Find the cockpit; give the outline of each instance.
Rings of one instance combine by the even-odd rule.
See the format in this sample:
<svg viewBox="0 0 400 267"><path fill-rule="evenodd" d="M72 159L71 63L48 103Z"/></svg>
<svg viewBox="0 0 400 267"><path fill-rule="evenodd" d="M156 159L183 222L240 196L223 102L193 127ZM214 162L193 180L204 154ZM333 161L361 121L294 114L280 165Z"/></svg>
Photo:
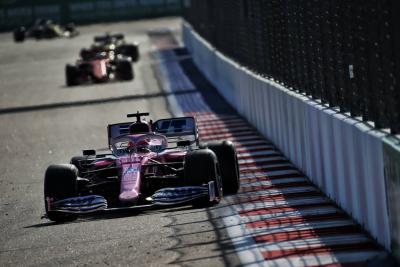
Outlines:
<svg viewBox="0 0 400 267"><path fill-rule="evenodd" d="M111 144L113 153L119 156L135 153L142 154L148 153L152 152L159 153L163 151L167 148L167 140L165 136L159 134L153 133L147 133L143 134L130 135L130 134L118 137L112 140Z"/></svg>

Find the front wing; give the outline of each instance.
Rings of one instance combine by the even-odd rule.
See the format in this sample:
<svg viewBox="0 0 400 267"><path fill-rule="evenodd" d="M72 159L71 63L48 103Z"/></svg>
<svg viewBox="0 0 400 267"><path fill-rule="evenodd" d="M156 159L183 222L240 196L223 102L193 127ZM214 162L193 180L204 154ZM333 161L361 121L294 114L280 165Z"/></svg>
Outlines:
<svg viewBox="0 0 400 267"><path fill-rule="evenodd" d="M80 197L76 197L59 200L53 202L51 199L47 199L47 210L67 213L80 214L84 214L93 213L101 211L132 210L140 210L163 206L173 206L192 202L194 200L207 197L210 202L218 202L221 197L216 195L215 186L215 181L210 181L207 186L191 186L168 188L164 188L157 191L150 197L148 199L150 204L144 205L139 205L127 207L108 208L107 202L104 197L97 195L92 195Z"/></svg>

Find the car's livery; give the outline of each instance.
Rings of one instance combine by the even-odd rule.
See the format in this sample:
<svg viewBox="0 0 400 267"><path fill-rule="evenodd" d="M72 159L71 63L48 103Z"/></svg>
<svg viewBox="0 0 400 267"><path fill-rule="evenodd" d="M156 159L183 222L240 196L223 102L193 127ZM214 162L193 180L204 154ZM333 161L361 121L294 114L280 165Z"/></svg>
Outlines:
<svg viewBox="0 0 400 267"><path fill-rule="evenodd" d="M36 40L43 39L48 39L60 37L69 38L73 37L78 35L79 33L76 29L74 24L70 23L64 26L60 25L56 23L51 20L37 19L32 25L27 27L21 26L13 31L14 42L23 42L27 38L35 38Z"/></svg>
<svg viewBox="0 0 400 267"><path fill-rule="evenodd" d="M173 205L185 203L196 205L207 205L219 203L223 194L235 194L239 188L239 175L236 151L233 145L228 141L199 144L196 123L194 117L186 117L163 119L149 123L141 118L149 113L138 113L128 115L128 117L135 116L137 121L113 124L108 126L108 136L110 153L102 154L96 154L94 150L84 150L83 156L76 156L71 159L70 164L56 165L49 166L45 174L44 189L45 206L47 217L53 221L67 221L76 219L79 214L119 209L142 209L156 206Z"/></svg>
<svg viewBox="0 0 400 267"><path fill-rule="evenodd" d="M66 86L73 86L88 83L97 83L106 82L114 80L124 80L128 81L134 79L134 73L130 58L118 56L111 51L96 52L91 50L81 49L80 58L76 61L74 65L67 64L65 68L66 82Z"/></svg>

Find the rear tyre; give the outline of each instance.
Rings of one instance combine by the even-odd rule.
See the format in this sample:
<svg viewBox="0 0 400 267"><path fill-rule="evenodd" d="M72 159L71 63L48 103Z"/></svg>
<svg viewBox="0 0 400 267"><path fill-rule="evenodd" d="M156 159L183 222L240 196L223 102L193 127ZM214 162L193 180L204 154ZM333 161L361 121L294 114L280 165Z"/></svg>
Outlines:
<svg viewBox="0 0 400 267"><path fill-rule="evenodd" d="M134 77L133 69L131 64L129 61L125 60L120 60L116 62L116 75L118 79L123 80L132 80Z"/></svg>
<svg viewBox="0 0 400 267"><path fill-rule="evenodd" d="M14 30L13 35L15 43L16 42L23 42L25 39L25 33L26 31L24 27L20 27L20 28Z"/></svg>
<svg viewBox="0 0 400 267"><path fill-rule="evenodd" d="M75 66L70 65L66 65L65 69L66 81L66 85L69 86L74 86L79 84L78 78L79 76L79 71L77 67Z"/></svg>
<svg viewBox="0 0 400 267"><path fill-rule="evenodd" d="M222 180L223 194L236 194L240 187L239 169L238 164L237 154L234 146L232 142L228 141L216 142L211 142L204 145L211 150L216 154L220 168Z"/></svg>
<svg viewBox="0 0 400 267"><path fill-rule="evenodd" d="M137 62L139 59L139 49L137 44L126 44L128 45L123 45L120 49L122 54L125 56L131 57L131 58L133 62Z"/></svg>
<svg viewBox="0 0 400 267"><path fill-rule="evenodd" d="M218 169L218 162L215 153L208 149L202 149L189 152L185 157L184 166L184 173L185 185L192 186L197 186L206 185L209 181L214 181L216 186L215 190L220 198L222 194L221 180ZM193 206L202 206L206 205L215 204L209 202L208 195L207 197L201 198L193 202Z"/></svg>
<svg viewBox="0 0 400 267"><path fill-rule="evenodd" d="M43 34L44 30L43 26L39 26L32 31L32 36L37 40L39 40L43 38Z"/></svg>
<svg viewBox="0 0 400 267"><path fill-rule="evenodd" d="M103 35L99 36L94 36L93 41L96 42L104 42L105 41L107 37Z"/></svg>
<svg viewBox="0 0 400 267"><path fill-rule="evenodd" d="M124 34L120 33L116 33L118 34L113 34L112 37L118 40L123 40L125 38Z"/></svg>
<svg viewBox="0 0 400 267"><path fill-rule="evenodd" d="M72 221L77 219L78 215L74 214L67 214L62 212L52 211L48 209L48 199L52 199L54 201L77 196L77 178L78 172L77 168L73 165L69 164L63 164L59 165L52 165L48 167L45 174L44 185L44 195L45 207L47 216L51 221L60 222L65 222Z"/></svg>
<svg viewBox="0 0 400 267"><path fill-rule="evenodd" d="M76 29L76 27L74 23L68 23L65 27L65 31L68 32L68 37L70 37L70 38L78 35L79 33Z"/></svg>

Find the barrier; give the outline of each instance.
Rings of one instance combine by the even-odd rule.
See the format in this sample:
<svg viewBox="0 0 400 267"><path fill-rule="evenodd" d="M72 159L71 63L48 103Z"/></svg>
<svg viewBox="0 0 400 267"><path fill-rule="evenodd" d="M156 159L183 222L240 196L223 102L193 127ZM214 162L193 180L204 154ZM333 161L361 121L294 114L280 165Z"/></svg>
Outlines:
<svg viewBox="0 0 400 267"><path fill-rule="evenodd" d="M391 248L397 258L400 259L400 140L392 137L388 137L384 139L384 157L385 167L386 185L388 197L388 205L390 218L391 240Z"/></svg>
<svg viewBox="0 0 400 267"><path fill-rule="evenodd" d="M258 76L240 66L217 51L191 28L190 24L184 23L183 28L183 40L192 55L197 66L232 106L270 140L300 169L323 191L365 228L381 245L390 250L390 237L388 208L386 197L382 140L386 134L375 130L367 124L331 109L303 95L287 89L275 82Z"/></svg>
<svg viewBox="0 0 400 267"><path fill-rule="evenodd" d="M0 5L0 31L12 30L16 27L29 24L39 18L46 19L50 19L64 24L70 22L80 24L113 21L117 21L150 17L173 15L180 15L182 12L183 5L181 0L86 0L82 1L74 0L63 0L59 1L43 0L29 1L8 1Z"/></svg>
<svg viewBox="0 0 400 267"><path fill-rule="evenodd" d="M332 107L339 107L342 112L350 112L352 116L360 116L363 121L373 121L376 128L389 129L394 134L400 133L400 110L398 106L400 99L399 91L395 90L400 79L398 68L400 64L400 16L400 0L364 1L355 0L343 1L333 0L321 2L316 0L294 0L290 1L272 0L244 0L240 1L222 0L190 0L190 6L184 11L184 17L201 36L226 55L260 75L264 77L272 78L289 88L306 94Z"/></svg>

